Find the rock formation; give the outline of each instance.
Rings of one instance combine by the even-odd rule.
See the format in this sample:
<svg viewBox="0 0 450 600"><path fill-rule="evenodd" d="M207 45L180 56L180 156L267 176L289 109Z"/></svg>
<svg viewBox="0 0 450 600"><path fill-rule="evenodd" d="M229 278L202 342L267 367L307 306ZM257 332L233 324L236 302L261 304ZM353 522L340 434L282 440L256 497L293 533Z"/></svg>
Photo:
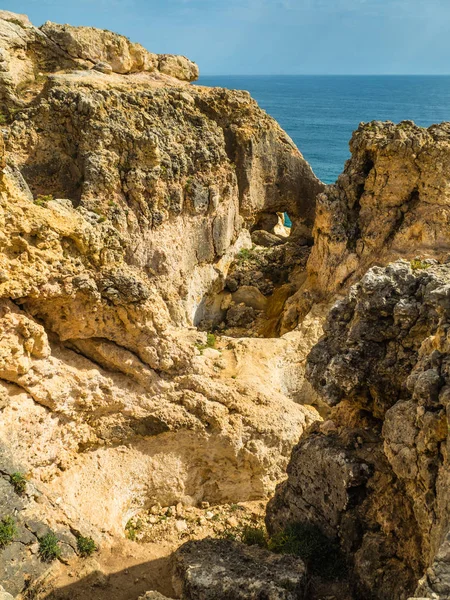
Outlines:
<svg viewBox="0 0 450 600"><path fill-rule="evenodd" d="M266 597L272 600L295 600L302 597L305 591L305 567L301 560L292 556L279 556L256 546L247 546L234 541L224 540L206 540L200 543L190 542L180 548L174 558L174 574L177 596L187 600L261 600Z"/></svg>
<svg viewBox="0 0 450 600"><path fill-rule="evenodd" d="M450 251L449 228L450 213L448 205L450 172L450 124L444 123L424 129L409 121L398 124L374 122L362 125L354 132L350 145L352 155L335 185L328 186L317 198L316 219L314 225L314 243L307 268L308 274L307 280L300 291L288 300L285 310L283 330L291 329L308 311L313 303L328 299L337 293L344 293L373 265L384 265L399 258L412 258L416 256L445 259Z"/></svg>
<svg viewBox="0 0 450 600"><path fill-rule="evenodd" d="M124 537L127 522L142 508L160 505L234 502L264 498L282 477L292 448L303 430L319 417L316 409L292 402L302 388L305 355L320 334L320 313L290 339L255 340L255 354L251 342L216 337L197 329L225 287L228 271L240 250L251 248L250 229L263 227L264 217L288 211L302 245L311 238L316 194L324 188L289 138L247 93L190 86L198 73L196 66L182 57L154 55L123 37L100 30L47 23L38 30L24 16L0 12L1 66L0 203L1 207L0 300L1 341L0 352L0 445L6 458L0 469L0 503L6 516L13 515L20 540L0 550L0 575L7 592L18 594L49 567L38 557L38 546L48 533L55 532L70 561L77 553L77 536L91 536L103 547ZM18 499L10 476L20 472L27 481ZM254 370L259 367L270 374L270 386ZM285 356L273 364L273 348Z"/></svg>
<svg viewBox="0 0 450 600"><path fill-rule="evenodd" d="M144 583L133 597L203 599L330 597L405 600L412 594L430 599L450 597L447 444L448 348L450 267L446 262L450 251L448 198L450 127L447 123L424 130L410 122L361 125L351 140L352 156L335 185L323 186L290 139L247 93L190 85L198 76L198 67L185 57L155 54L121 36L105 30L48 23L36 29L24 15L0 12L0 597L25 593L38 599L89 597L83 590L51 591L69 576L90 579L100 600L110 593L101 560L79 563L99 547L144 562L139 540L140 514L146 511L148 528L172 518L179 542L222 513L209 510L211 504L228 503L224 525L239 523L240 503L266 499L279 486L266 514L269 534L275 537L289 525L307 525L343 552L348 568L337 583L320 576L321 557L310 550L306 561L228 540L191 541L174 554L174 583L150 592ZM285 212L293 222L290 231L284 225ZM326 315L325 336L318 342Z"/></svg>
<svg viewBox="0 0 450 600"><path fill-rule="evenodd" d="M447 399L449 388L448 349L450 266L429 261L398 261L385 268L374 267L351 290L347 297L334 306L327 319L324 338L314 347L308 358L307 375L314 388L333 409L328 421L313 425L294 450L288 470L288 480L280 485L268 511L269 530L274 531L296 521L314 523L332 539L338 539L349 560L356 598L407 600L426 571L416 595L443 598L450 593L448 542L449 487Z"/></svg>

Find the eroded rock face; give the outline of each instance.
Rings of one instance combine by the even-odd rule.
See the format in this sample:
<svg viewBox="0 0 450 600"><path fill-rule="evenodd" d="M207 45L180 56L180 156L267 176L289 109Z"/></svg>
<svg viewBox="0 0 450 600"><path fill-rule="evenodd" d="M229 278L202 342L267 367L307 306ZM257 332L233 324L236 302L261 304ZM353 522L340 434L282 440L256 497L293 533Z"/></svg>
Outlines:
<svg viewBox="0 0 450 600"><path fill-rule="evenodd" d="M159 55L149 52L139 44L131 42L123 36L109 31L90 27L76 27L47 22L39 29L33 26L26 16L0 10L0 97L10 111L13 104L23 106L27 88L35 87L34 93L40 89L49 73L78 69L94 69L107 73L129 74L134 73L152 73L155 80L165 81L167 77L190 82L198 78L199 72L197 65L183 56L167 55Z"/></svg>
<svg viewBox="0 0 450 600"><path fill-rule="evenodd" d="M94 64L104 62L109 64L113 72L123 74L141 71L153 71L157 69L158 63L158 55L152 54L139 45L131 42L125 37L112 32L91 27L75 27L68 25L63 25L47 22L41 27L41 31L74 59L81 59Z"/></svg>
<svg viewBox="0 0 450 600"><path fill-rule="evenodd" d="M301 560L292 556L280 556L255 546L249 546L233 541L208 539L198 542L189 542L181 547L174 556L174 588L179 596L186 600L261 600L265 599L276 600L294 600L303 596L306 584L305 567Z"/></svg>
<svg viewBox="0 0 450 600"><path fill-rule="evenodd" d="M293 404L280 393L268 396L255 381L250 387L233 380L220 381L220 371L214 374L215 357L201 356L196 346L206 335L180 327L187 316L172 315L164 299L164 287L126 260L126 239L106 220L82 208L75 210L69 203L50 200L43 207L22 195L12 176L4 174L1 200L3 209L2 297L2 331L1 376L27 393L20 400L22 414L28 414L29 435L17 436L13 405L4 407L2 435L42 481L52 481L52 486L67 498L89 489L100 460L103 471L110 471L118 491L108 507L102 504L96 517L86 494L86 516L105 527L105 520L113 529L122 528L136 496L144 503L153 498L170 505L178 498L196 503L204 495L215 501L233 500L235 476L242 494L257 498L273 485L282 472L290 447L303 427L316 417L314 411ZM167 456L173 443L177 449L172 479L167 479ZM52 432L52 443L34 446L36 432ZM101 477L94 485L102 496L109 484ZM133 449L117 450L117 444L133 440ZM63 420L58 427L51 426L53 413ZM88 453L71 468L74 457L89 449ZM222 461L235 463L234 471L219 465ZM256 470L249 478L247 469L253 463ZM206 449L214 438L217 450ZM267 410L277 397L275 411ZM196 466L195 454L203 465L200 469ZM81 511L84 501L76 500ZM285 405L279 412L279 400Z"/></svg>
<svg viewBox="0 0 450 600"><path fill-rule="evenodd" d="M314 347L308 358L307 376L320 396L334 408L329 421L314 426L294 450L288 470L289 479L280 486L269 508L268 522L271 529L281 529L286 522L311 521L339 540L352 565L352 577L356 584L356 597L403 600L410 596L426 569L430 567L417 595L446 594L449 588L446 543L449 525L449 503L448 432L447 401L449 385L447 332L450 318L449 290L450 267L434 265L432 261L399 261L385 268L375 267L368 272L343 301L338 302L330 312L325 328L325 337Z"/></svg>
<svg viewBox="0 0 450 600"><path fill-rule="evenodd" d="M450 124L444 123L424 129L409 121L398 124L375 122L363 124L354 132L350 145L352 155L335 185L327 186L325 192L318 197L314 236L314 244L308 264L308 278L301 291L288 302L284 317L287 327L301 319L314 302L329 298L336 293L344 293L374 265L385 265L400 258L412 259L417 256L441 259L446 258L450 250L448 230L450 215L448 205L450 173Z"/></svg>
<svg viewBox="0 0 450 600"><path fill-rule="evenodd" d="M203 318L206 299L224 289L229 267L238 251L251 246L249 230L263 213L289 210L296 228L310 235L317 192L323 187L288 137L246 93L194 87L165 73L172 68L191 70L189 76L177 71L176 77L192 79L193 66L170 56L159 57L155 70L147 52L110 32L47 24L39 31L23 18L0 13L0 35L6 51L0 89L6 101L0 144L0 388L0 443L9 448L41 497L27 509L27 518L85 531L105 546L124 535L125 524L139 510L157 504L232 502L265 497L282 477L293 443L319 415L313 408L291 402L305 382L295 372L320 331L320 317L311 324L311 332L292 343L304 353L294 357L288 340L280 341L286 362L278 360L270 379L272 387L255 375L254 364L270 369L269 343L251 363L252 346L219 339L209 348L206 334L194 328Z"/></svg>

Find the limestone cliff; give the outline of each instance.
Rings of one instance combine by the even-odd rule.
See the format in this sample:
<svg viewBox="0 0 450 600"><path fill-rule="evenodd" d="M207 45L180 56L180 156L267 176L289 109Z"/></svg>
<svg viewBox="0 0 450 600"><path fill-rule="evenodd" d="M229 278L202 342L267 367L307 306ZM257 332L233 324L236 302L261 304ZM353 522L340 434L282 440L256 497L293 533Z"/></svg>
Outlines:
<svg viewBox="0 0 450 600"><path fill-rule="evenodd" d="M421 129L410 122L361 124L350 142L352 156L335 185L323 186L291 140L246 92L195 86L199 68L186 57L155 54L122 36L104 30L51 23L35 28L25 16L0 10L0 532L0 593L39 599L88 597L92 587L98 600L111 597L104 557L108 555L109 572L124 570L126 578L117 599L161 597L159 593L203 600L312 598L405 600L413 593L431 598L450 598L449 555L448 409L449 240L450 125ZM342 551L349 568L341 583L319 578L321 556L300 560L226 540L187 544L176 553L174 586L168 583L170 567L156 566L154 593L142 576L132 578L124 564L162 561L186 539L260 524L266 498L279 484L267 513L268 534L277 534L289 524L307 524ZM40 543L56 531L59 561L47 562ZM79 536L102 547L103 556L85 562ZM86 577L90 581L76 592L66 580ZM152 529L157 548L145 543L144 525ZM293 223L291 231L283 225L286 212ZM326 314L325 336L318 342Z"/></svg>
<svg viewBox="0 0 450 600"><path fill-rule="evenodd" d="M16 519L22 541L1 550L0 575L6 590L17 595L47 567L36 555L36 544L51 528L65 543L65 561L76 555L76 534L91 535L104 547L125 536L125 526L140 509L160 505L234 502L266 497L283 475L292 446L306 427L319 417L315 409L292 402L304 385L302 373L305 355L320 333L320 316L291 338L250 342L216 337L196 328L224 288L229 268L239 251L251 247L250 231L265 218L289 211L295 233L305 248L313 226L316 194L324 188L289 138L247 93L197 87L187 84L199 74L195 65L182 57L156 55L112 32L47 23L38 30L23 16L0 12L1 69L0 282L0 389L1 503ZM11 477L17 471L27 477L26 493L17 499ZM258 367L270 374L266 380L258 375ZM274 349L285 357L274 360Z"/></svg>
<svg viewBox="0 0 450 600"><path fill-rule="evenodd" d="M269 507L268 522L271 530L282 528L289 522L312 522L333 538L337 538L348 558L356 598L404 600L412 595L419 580L426 573L417 595L447 599L450 592L448 573L449 492L448 437L449 351L448 344L450 267L446 264L439 266L431 261L398 261L385 268L374 267L352 288L347 297L332 308L325 326L325 335L308 356L307 376L316 390L333 409L328 421L314 425L294 450L288 470L288 480L280 486Z"/></svg>
<svg viewBox="0 0 450 600"><path fill-rule="evenodd" d="M448 122L422 129L408 120L399 124L374 122L361 125L354 133L350 143L351 157L335 184L329 186L317 198L316 219L314 225L314 243L307 267L307 281L296 295L288 300L285 311L285 329L289 329L305 315L313 303L347 291L350 285L358 281L372 265L383 265L400 258L413 258L417 256L441 259L446 258L450 250L448 230L450 215L448 204L450 173L450 127Z"/></svg>

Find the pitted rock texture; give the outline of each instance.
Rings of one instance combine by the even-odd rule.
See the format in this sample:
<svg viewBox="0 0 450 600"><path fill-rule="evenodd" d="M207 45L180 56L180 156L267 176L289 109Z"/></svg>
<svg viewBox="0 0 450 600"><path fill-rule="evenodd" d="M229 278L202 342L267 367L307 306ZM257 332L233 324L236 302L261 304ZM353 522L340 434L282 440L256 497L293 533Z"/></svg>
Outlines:
<svg viewBox="0 0 450 600"><path fill-rule="evenodd" d="M236 541L207 539L199 542L189 542L181 547L174 556L174 588L179 596L185 600L293 600L303 597L306 581L304 563L294 556L280 556L255 546L247 546Z"/></svg>
<svg viewBox="0 0 450 600"><path fill-rule="evenodd" d="M9 448L43 498L38 511L41 518L81 531L80 524L105 547L124 535L125 525L138 511L158 503L165 505L231 502L264 498L282 477L293 445L305 428L320 417L315 409L292 402L303 387L304 357L319 334L321 317L302 338L279 340L284 358L271 367L270 342L252 360L252 346L247 343L228 348L229 340L219 338L208 348L206 333L195 328L204 317L207 300L223 291L229 268L239 250L251 247L250 230L263 214L289 211L297 234L311 237L316 195L323 187L290 139L247 93L195 87L181 80L184 61L166 55L158 58L158 69L151 70L148 52L109 32L49 24L37 30L24 17L2 12L0 16L1 63L0 92L4 100L0 141L0 442ZM271 373L270 384L255 375L255 363Z"/></svg>
<svg viewBox="0 0 450 600"><path fill-rule="evenodd" d="M450 213L449 207L450 157L450 123L433 125L427 129L419 127L409 120L396 125L390 122L375 122L360 125L350 141L351 157L335 185L330 185L318 196L314 234L314 244L308 264L308 278L301 291L288 302L284 318L288 327L303 317L313 303L331 297L336 293L344 293L374 265L384 265L401 258L413 259L417 256L428 258L445 259L450 251L449 233Z"/></svg>
<svg viewBox="0 0 450 600"><path fill-rule="evenodd" d="M113 72L124 74L140 71L155 71L158 64L158 55L152 54L138 44L133 44L125 37L106 30L102 30L91 27L75 27L68 25L63 25L47 22L41 27L41 31L74 59L82 59L95 64L101 62L109 64Z"/></svg>
<svg viewBox="0 0 450 600"><path fill-rule="evenodd" d="M91 27L77 27L47 22L40 29L52 41L73 58L81 59L93 64L104 63L110 65L112 72L122 74L144 71L151 72L158 70L163 73L180 80L193 81L198 79L199 73L198 66L186 57L166 54L162 55L152 54L139 44L130 42L127 38L107 30L103 30Z"/></svg>
<svg viewBox="0 0 450 600"><path fill-rule="evenodd" d="M0 11L0 96L9 110L13 110L14 105L23 105L27 95L27 88L41 88L49 73L74 69L92 69L101 64L105 65L103 72L124 74L135 73L153 73L154 79L164 81L174 79L185 81L192 81L198 78L199 72L197 65L183 56L152 54L139 44L131 42L125 37L109 31L90 27L75 27L48 22L40 28L35 28L25 15L20 15L7 11Z"/></svg>
<svg viewBox="0 0 450 600"><path fill-rule="evenodd" d="M423 261L399 261L384 268L374 267L351 290L346 298L335 305L328 316L323 339L315 346L308 357L307 376L318 394L334 408L327 422L313 425L294 450L288 470L288 480L280 486L268 509L268 523L271 530L282 528L286 522L311 521L339 540L352 565L350 580L355 583L355 598L404 600L410 596L425 572L417 596L431 592L447 598L450 583L446 537L449 531L448 400L450 385L448 331L450 324L450 266L433 264L433 260Z"/></svg>
<svg viewBox="0 0 450 600"><path fill-rule="evenodd" d="M23 491L14 486L11 477L15 474L24 472L24 466L13 454L10 448L4 446L0 439L0 522L8 518L14 523L14 533L10 542L0 546L0 599L5 600L15 597L37 579L44 576L50 571L52 564L43 560L38 557L40 539L51 531L56 535L61 551L60 561L66 563L75 557L77 552L76 538L73 534L75 530L80 531L80 524L74 522L72 531L61 522L62 513L56 503L49 507L49 501L34 483L26 481ZM88 531L81 526L81 530L85 536Z"/></svg>

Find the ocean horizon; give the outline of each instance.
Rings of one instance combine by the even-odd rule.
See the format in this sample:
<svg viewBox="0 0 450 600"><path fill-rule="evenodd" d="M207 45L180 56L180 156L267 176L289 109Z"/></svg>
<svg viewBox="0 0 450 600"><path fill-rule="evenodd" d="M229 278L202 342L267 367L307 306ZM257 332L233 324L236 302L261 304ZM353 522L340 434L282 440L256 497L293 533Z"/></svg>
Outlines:
<svg viewBox="0 0 450 600"><path fill-rule="evenodd" d="M343 170L346 160L350 157L349 144L352 134L360 123L374 120L399 122L405 120L412 120L418 125L427 127L435 123L450 121L450 75L318 75L202 75L196 84L208 86L247 90L263 109L276 119L282 128L288 133L320 179L326 183L333 183Z"/></svg>

